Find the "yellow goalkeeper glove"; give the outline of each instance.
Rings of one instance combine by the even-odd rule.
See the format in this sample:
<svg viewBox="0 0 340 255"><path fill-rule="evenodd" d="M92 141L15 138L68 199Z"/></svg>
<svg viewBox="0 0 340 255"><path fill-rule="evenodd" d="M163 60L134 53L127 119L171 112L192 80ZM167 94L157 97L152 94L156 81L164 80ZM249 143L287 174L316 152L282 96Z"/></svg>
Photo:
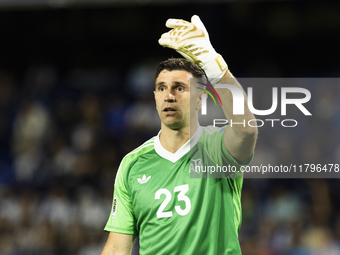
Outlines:
<svg viewBox="0 0 340 255"><path fill-rule="evenodd" d="M160 45L174 49L184 57L190 61L200 66L205 72L212 85L214 85L222 78L228 67L221 55L217 53L211 44L208 33L203 23L197 15L193 15L191 19L191 23L180 19L168 19L165 26L173 29L168 32L164 33L158 41Z"/></svg>

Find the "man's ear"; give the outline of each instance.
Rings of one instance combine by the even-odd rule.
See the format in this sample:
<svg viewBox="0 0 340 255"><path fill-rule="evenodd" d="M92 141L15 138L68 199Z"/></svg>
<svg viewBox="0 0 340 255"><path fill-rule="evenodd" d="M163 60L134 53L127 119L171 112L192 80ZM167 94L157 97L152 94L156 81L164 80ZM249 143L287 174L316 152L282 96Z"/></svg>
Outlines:
<svg viewBox="0 0 340 255"><path fill-rule="evenodd" d="M202 107L202 95L205 94L206 94L206 92L202 90L198 89L198 98L196 106L196 110L200 110Z"/></svg>

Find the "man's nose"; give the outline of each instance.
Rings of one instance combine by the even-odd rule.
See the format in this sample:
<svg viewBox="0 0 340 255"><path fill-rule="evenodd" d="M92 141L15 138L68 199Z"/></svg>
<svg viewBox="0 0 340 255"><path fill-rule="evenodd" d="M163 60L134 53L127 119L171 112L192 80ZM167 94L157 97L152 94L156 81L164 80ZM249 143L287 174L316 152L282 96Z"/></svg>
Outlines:
<svg viewBox="0 0 340 255"><path fill-rule="evenodd" d="M171 102L175 101L175 97L172 91L170 89L166 94L165 99L163 99L167 102Z"/></svg>

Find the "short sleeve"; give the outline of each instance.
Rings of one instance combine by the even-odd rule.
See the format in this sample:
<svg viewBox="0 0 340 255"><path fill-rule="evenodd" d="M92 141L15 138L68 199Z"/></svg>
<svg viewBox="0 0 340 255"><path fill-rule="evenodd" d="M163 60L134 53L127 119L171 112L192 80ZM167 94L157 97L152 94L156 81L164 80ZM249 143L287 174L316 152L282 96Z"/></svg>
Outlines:
<svg viewBox="0 0 340 255"><path fill-rule="evenodd" d="M126 158L124 158L118 170L115 182L113 200L111 212L108 220L104 230L112 232L120 233L125 234L136 234L136 222L132 206L132 202L127 189L124 176L125 176L127 169Z"/></svg>

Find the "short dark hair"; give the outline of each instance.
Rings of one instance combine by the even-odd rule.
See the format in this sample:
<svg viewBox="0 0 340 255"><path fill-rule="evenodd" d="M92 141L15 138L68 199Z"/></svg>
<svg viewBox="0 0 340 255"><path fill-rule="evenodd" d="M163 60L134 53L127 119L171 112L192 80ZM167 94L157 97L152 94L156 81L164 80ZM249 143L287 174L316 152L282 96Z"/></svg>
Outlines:
<svg viewBox="0 0 340 255"><path fill-rule="evenodd" d="M197 65L184 58L170 58L167 60L163 61L158 64L156 71L156 79L160 73L164 70L172 71L175 70L183 70L188 72L192 74L194 78L203 78L205 82L206 78L206 75L203 69Z"/></svg>

